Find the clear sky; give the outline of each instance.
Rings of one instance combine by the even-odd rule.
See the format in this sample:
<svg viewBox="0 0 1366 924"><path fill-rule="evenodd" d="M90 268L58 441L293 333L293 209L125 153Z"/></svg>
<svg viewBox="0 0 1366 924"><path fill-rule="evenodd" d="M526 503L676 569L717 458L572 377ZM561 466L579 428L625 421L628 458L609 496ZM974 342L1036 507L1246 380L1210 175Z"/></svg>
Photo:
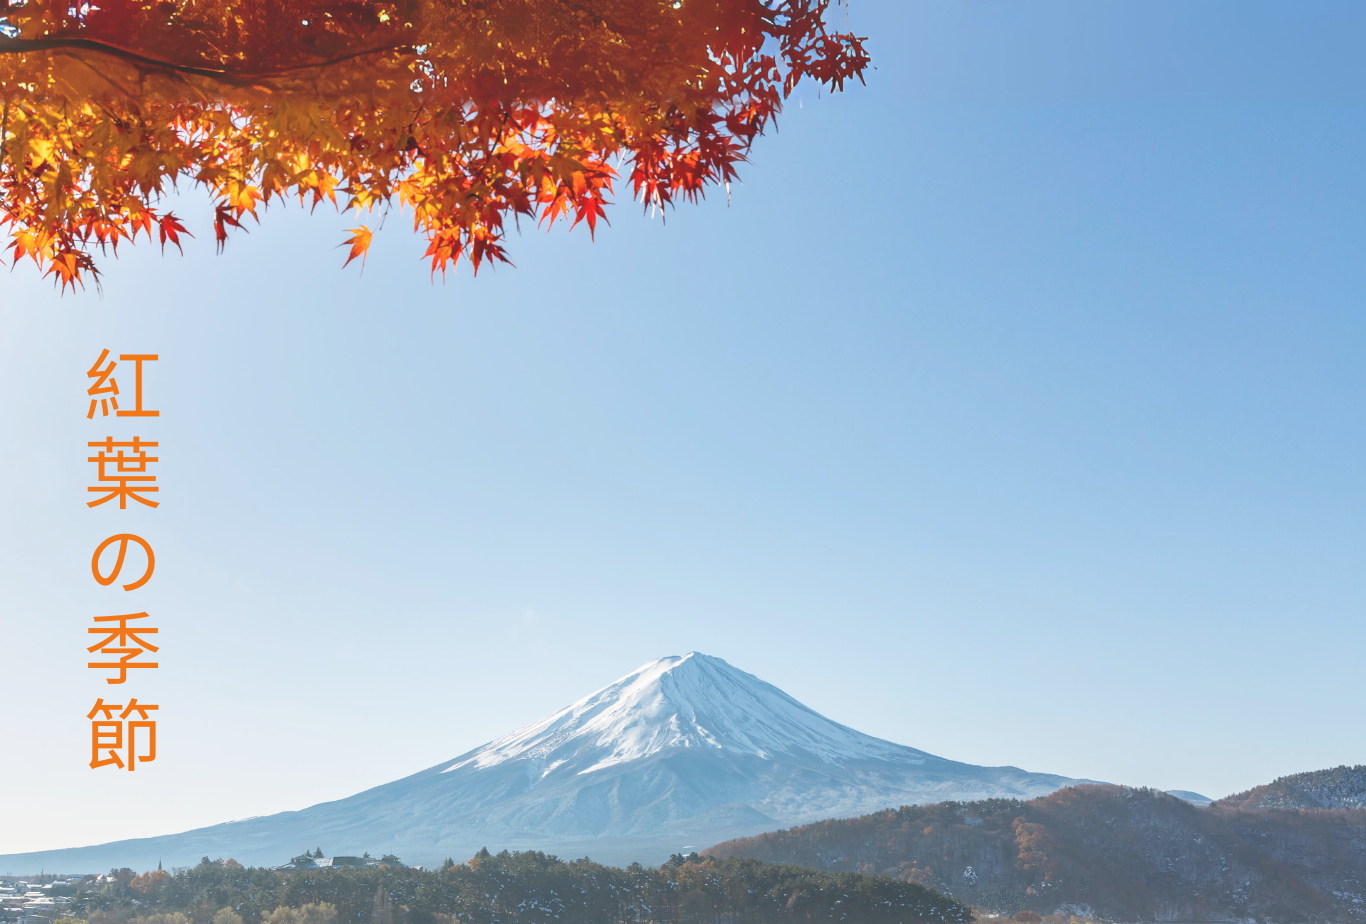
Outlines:
<svg viewBox="0 0 1366 924"><path fill-rule="evenodd" d="M1360 54L1366 7L1357 2L956 0L855 0L848 17L876 56L869 85L830 99L806 91L758 148L735 193L652 220L623 202L598 238L528 230L511 241L516 267L431 283L403 217L391 215L362 273L339 269L348 217L277 210L215 257L206 202L191 196L177 206L196 235L183 258L142 246L103 262L104 290L60 297L27 266L0 277L0 696L7 718L0 748L0 791L7 794L0 853L168 832L335 799L434 764L553 711L655 657L697 650L725 658L846 725L955 759L1221 796L1291 772L1366 761L1363 697L1366 407L1366 58ZM160 510L86 510L85 440L110 428L84 420L84 371L103 349L162 354L146 385L163 418L141 429L162 441ZM140 688L161 706L161 758L135 774L89 771L87 711L101 684L83 665L91 616L137 610L156 616L164 666ZM153 539L159 560L153 583L133 595L94 586L87 565L96 542L126 528Z"/></svg>

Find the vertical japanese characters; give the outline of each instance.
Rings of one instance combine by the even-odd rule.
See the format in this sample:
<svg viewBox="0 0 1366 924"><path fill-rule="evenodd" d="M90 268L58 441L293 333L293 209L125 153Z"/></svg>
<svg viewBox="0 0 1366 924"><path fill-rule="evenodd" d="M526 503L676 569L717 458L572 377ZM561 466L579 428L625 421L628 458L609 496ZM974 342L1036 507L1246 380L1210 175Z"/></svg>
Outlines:
<svg viewBox="0 0 1366 924"><path fill-rule="evenodd" d="M86 492L97 495L86 503L90 509L118 500L118 510L127 510L129 500L152 509L159 507L157 477L152 467L158 460L159 441L146 438L146 431L127 433L142 421L123 422L121 418L159 418L161 412L144 407L144 365L159 360L158 354L121 354L115 361L106 348L85 374L92 382L87 389L86 420L103 422L112 415L118 432L87 442L87 461L96 464L95 482ZM139 763L154 762L157 752L157 705L141 702L122 685L116 698L127 702L113 703L98 695L90 712L91 768L110 767L134 771ZM146 612L94 615L94 626L86 630L92 638L87 668L103 672L106 685L134 684L148 670L157 670L159 629L150 624L151 615ZM156 566L152 543L141 536L123 531L107 537L95 548L89 565L96 584L119 593L137 592L151 580ZM120 391L115 370L131 363L133 375L132 406L120 407ZM124 582L115 586L128 567Z"/></svg>

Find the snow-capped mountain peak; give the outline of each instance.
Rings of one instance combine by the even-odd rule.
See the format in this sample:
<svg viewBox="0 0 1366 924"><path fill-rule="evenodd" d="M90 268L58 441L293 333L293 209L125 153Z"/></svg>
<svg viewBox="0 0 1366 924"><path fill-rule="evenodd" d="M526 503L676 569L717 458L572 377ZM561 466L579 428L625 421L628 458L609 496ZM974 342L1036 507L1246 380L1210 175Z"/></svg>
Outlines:
<svg viewBox="0 0 1366 924"><path fill-rule="evenodd" d="M467 767L486 768L513 761L531 761L542 777L556 771L586 774L675 748L697 748L770 758L802 752L831 763L868 759L921 763L930 755L858 732L817 714L777 688L717 658L696 652L685 655L659 658L543 720L506 735L454 761L446 771Z"/></svg>
<svg viewBox="0 0 1366 924"><path fill-rule="evenodd" d="M241 862L277 862L304 843L326 843L339 853L388 852L422 863L471 854L482 846L545 850L618 862L658 862L687 845L702 845L830 818L849 817L912 803L1040 796L1080 781L1008 767L982 767L959 763L867 735L823 717L775 687L718 659L694 653L655 660L549 717L449 761L343 799L293 811L161 837L24 857L25 867L97 868L173 857L182 864L204 855L234 856Z"/></svg>

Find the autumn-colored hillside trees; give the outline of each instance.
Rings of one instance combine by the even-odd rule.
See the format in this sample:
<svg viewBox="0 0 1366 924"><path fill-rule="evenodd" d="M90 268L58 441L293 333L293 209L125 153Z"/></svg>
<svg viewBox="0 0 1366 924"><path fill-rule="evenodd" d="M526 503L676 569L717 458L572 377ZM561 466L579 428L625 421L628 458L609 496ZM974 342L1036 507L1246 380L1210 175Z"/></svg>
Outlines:
<svg viewBox="0 0 1366 924"><path fill-rule="evenodd" d="M365 212L399 206L424 236L433 273L465 257L477 269L485 260L506 260L504 234L509 215L552 225L561 218L594 229L621 176L647 209L699 198L709 184L730 183L753 140L769 126L798 82L809 78L836 90L870 65L862 38L828 27L829 0L102 0L74 5L68 0L29 0L0 10L0 221L12 261L30 257L66 286L95 271L93 253L147 236L165 246L187 233L179 217L159 207L161 198L179 183L202 187L213 197L216 242L279 196ZM371 231L363 225L352 232L350 261L366 252Z"/></svg>
<svg viewBox="0 0 1366 924"><path fill-rule="evenodd" d="M492 853L486 849L463 864L449 859L437 869L410 868L399 864L290 871L243 867L231 861L205 861L165 879L153 892L136 892L123 881L90 883L75 890L68 912L82 917L85 924L548 924L775 924L973 924L972 910L950 897L915 884L851 873L834 874L738 859L723 860L676 855L660 867L612 867L581 859L567 862L540 852Z"/></svg>
<svg viewBox="0 0 1366 924"><path fill-rule="evenodd" d="M719 858L749 857L768 863L803 865L830 872L856 872L894 877L952 894L958 901L1024 921L1020 912L1067 917L1079 914L1101 921L1233 921L1290 922L1362 920L1360 884L1366 881L1366 808L1248 810L1223 801L1203 808L1161 791L1105 785L1078 785L1026 802L1002 799L903 807L856 818L830 820L722 843L704 852ZM1350 786L1350 770L1303 774L1299 782L1334 779Z"/></svg>

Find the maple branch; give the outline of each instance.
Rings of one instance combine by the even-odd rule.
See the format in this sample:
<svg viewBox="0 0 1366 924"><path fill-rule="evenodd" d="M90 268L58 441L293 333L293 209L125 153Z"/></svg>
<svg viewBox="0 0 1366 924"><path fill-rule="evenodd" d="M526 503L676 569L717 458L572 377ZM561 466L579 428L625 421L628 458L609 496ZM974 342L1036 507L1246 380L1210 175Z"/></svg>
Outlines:
<svg viewBox="0 0 1366 924"><path fill-rule="evenodd" d="M121 59L146 68L183 75L205 77L244 86L261 80L344 63L366 56L409 47L403 43L367 48L322 61L261 71L240 71L181 64L155 58L113 45L88 39L68 38L42 39L27 39L0 37L0 54L21 54L45 51L88 51Z"/></svg>

